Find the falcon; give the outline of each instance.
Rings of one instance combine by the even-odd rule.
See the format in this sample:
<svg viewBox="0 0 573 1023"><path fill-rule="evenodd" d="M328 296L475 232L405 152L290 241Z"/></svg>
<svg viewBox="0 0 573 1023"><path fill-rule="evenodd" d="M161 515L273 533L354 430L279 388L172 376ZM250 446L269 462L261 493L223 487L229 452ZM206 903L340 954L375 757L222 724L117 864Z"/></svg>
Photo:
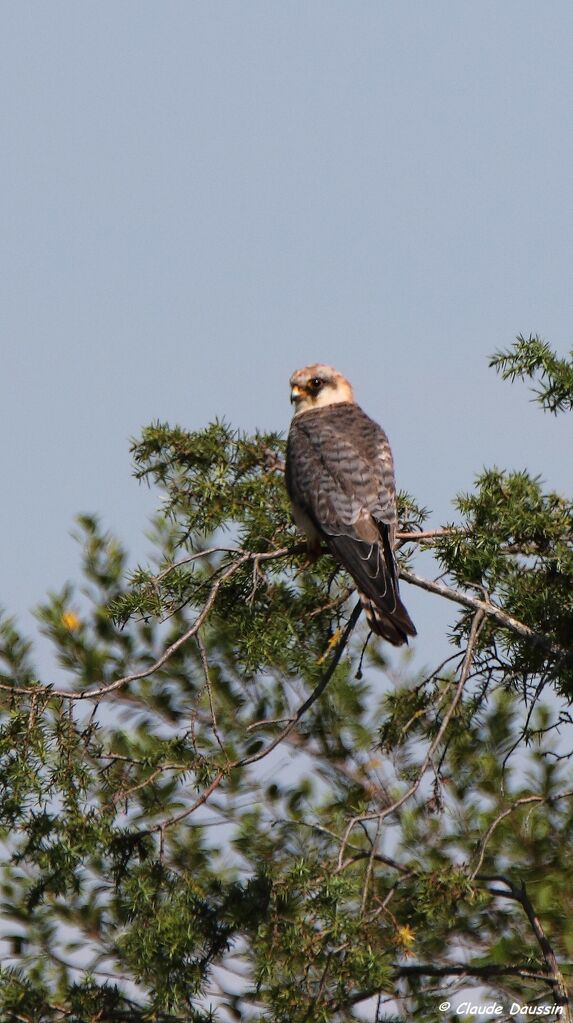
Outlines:
<svg viewBox="0 0 573 1023"><path fill-rule="evenodd" d="M351 385L345 377L329 365L313 364L295 372L290 379L291 395L294 411L287 442L286 484L296 525L306 534L310 553L317 557L324 543L333 556L349 573L354 581L370 627L374 633L396 646L406 643L416 630L399 596L398 574L394 551L397 516L393 459L386 433L356 403Z"/></svg>

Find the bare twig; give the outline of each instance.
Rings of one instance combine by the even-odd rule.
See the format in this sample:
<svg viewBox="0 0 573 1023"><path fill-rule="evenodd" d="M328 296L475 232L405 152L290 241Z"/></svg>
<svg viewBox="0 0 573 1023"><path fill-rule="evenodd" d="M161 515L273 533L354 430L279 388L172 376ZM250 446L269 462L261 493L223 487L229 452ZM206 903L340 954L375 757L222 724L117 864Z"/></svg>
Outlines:
<svg viewBox="0 0 573 1023"><path fill-rule="evenodd" d="M347 589L337 597L327 603L316 608L308 614L307 618L310 620L327 611L336 609L342 606L347 601L352 594L352 589Z"/></svg>
<svg viewBox="0 0 573 1023"><path fill-rule="evenodd" d="M278 724L282 724L293 720L289 717L283 717L279 718L260 719L252 723L246 727L246 732L254 731L260 728L263 728Z"/></svg>
<svg viewBox="0 0 573 1023"><path fill-rule="evenodd" d="M174 571L189 564L217 553L238 554L242 553L239 549L229 547L216 546L204 549L193 553L177 561L172 563L156 575L152 577L150 581L154 583L159 583L167 576Z"/></svg>
<svg viewBox="0 0 573 1023"><path fill-rule="evenodd" d="M155 779L163 774L167 771L173 771L179 774L183 774L192 770L192 765L188 765L168 763L159 766L143 779L139 782L126 789L121 789L114 794L108 806L113 806L123 801L127 801L131 795L140 790L153 783Z"/></svg>
<svg viewBox="0 0 573 1023"><path fill-rule="evenodd" d="M163 846L166 830L170 827L189 816L201 806L205 804L214 791L219 787L228 772L225 770L220 770L209 785L192 805L166 819L157 825L144 830L142 834L150 834L159 833L161 845Z"/></svg>
<svg viewBox="0 0 573 1023"><path fill-rule="evenodd" d="M215 712L213 700L207 651L202 637L199 631L196 636L205 680L205 686L207 691L212 723L212 729L217 742L226 760L228 761L228 757L220 736Z"/></svg>
<svg viewBox="0 0 573 1023"><path fill-rule="evenodd" d="M531 795L517 799L494 819L488 828L479 846L479 854L477 864L470 876L473 881L480 872L484 860L487 846L490 839L500 823L520 807L529 804L535 805L550 804L573 796L573 791L567 791L551 797L536 795Z"/></svg>

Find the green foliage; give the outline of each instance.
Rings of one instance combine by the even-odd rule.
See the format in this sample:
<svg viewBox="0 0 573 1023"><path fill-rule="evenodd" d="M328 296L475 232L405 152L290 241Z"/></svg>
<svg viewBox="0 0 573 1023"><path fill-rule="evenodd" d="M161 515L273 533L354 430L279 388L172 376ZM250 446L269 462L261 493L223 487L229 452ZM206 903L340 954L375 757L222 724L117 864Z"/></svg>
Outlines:
<svg viewBox="0 0 573 1023"><path fill-rule="evenodd" d="M387 664L387 648L369 639L364 622L345 633L353 605L351 582L327 555L310 565L290 516L283 480L284 441L276 435L245 436L218 422L202 432L154 424L133 447L137 475L159 489L162 508L153 523L151 564L130 569L123 546L91 516L78 520L84 585L49 594L37 611L40 628L51 644L59 682L37 676L31 645L8 616L0 621L0 895L3 911L0 1019L30 1023L182 1023L266 1019L284 1023L438 1018L439 993L447 983L449 1001L475 981L492 999L551 1002L573 959L573 806L568 734L573 687L573 504L524 471L484 470L471 493L456 498L460 519L438 535L402 542L402 566L414 565L419 547L431 548L452 596L449 645L440 666L413 672L407 654ZM572 407L571 367L534 338L492 360L503 375L541 378L540 402L554 411ZM398 495L402 532L429 530L427 511L409 494ZM553 975L526 911L529 898L560 966L562 978Z"/></svg>
<svg viewBox="0 0 573 1023"><path fill-rule="evenodd" d="M436 543L435 555L460 586L472 585L533 631L534 637L523 640L517 633L507 632L496 638L498 646L511 653L511 670L520 675L540 675L552 681L570 697L573 693L573 660L567 652L573 631L573 503L553 492L543 493L542 482L523 471L509 473L493 468L477 478L475 492L458 498L457 505L463 517L464 532L452 537L446 535Z"/></svg>
<svg viewBox="0 0 573 1023"><path fill-rule="evenodd" d="M556 414L560 411L567 411L573 409L573 350L570 361L558 358L547 343L536 336L530 335L527 340L521 335L510 350L498 352L491 358L490 363L506 380L523 379L527 378L540 381L540 385L534 392L537 401L544 408Z"/></svg>

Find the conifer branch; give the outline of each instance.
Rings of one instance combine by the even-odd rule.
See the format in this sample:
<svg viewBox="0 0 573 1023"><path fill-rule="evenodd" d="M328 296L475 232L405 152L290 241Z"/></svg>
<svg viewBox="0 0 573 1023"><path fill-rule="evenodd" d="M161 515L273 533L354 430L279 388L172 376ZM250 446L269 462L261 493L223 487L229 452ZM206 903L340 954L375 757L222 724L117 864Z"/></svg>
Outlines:
<svg viewBox="0 0 573 1023"><path fill-rule="evenodd" d="M550 639L547 635L537 632L513 616L505 612L499 607L491 602L474 597L467 593L451 588L440 582L424 578L405 568L400 568L400 578L420 588L471 609L481 612L502 626L514 632L522 638L547 648L550 652L562 658L573 658L573 651L560 646Z"/></svg>
<svg viewBox="0 0 573 1023"><path fill-rule="evenodd" d="M303 543L292 547L286 547L267 552L251 552L236 548L213 547L197 553L170 566L155 577L155 581L165 576L169 571L199 557L204 557L218 550L237 555L236 559L219 574L212 586L204 605L193 623L180 637L167 647L160 657L147 668L123 676L111 682L80 692L49 686L19 686L0 681L0 689L17 696L48 697L74 701L97 700L131 683L148 677L158 670L184 645L197 634L213 607L223 584L233 577L246 562L253 562L256 568L260 562L280 559L304 552L307 548ZM426 579L405 568L401 568L399 576L407 582L466 607L479 611L523 638L545 647L559 657L569 659L573 656L573 652L556 644L548 637L532 629L491 602L483 600L434 580ZM422 534L397 534L404 539L427 539L450 531L437 530Z"/></svg>

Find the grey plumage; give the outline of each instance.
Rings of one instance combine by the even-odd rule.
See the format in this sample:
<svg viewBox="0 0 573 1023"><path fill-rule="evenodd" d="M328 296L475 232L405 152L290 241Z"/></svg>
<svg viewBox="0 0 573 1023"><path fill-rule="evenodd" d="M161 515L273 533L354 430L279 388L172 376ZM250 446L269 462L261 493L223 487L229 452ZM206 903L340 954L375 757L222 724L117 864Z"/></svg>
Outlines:
<svg viewBox="0 0 573 1023"><path fill-rule="evenodd" d="M338 401L308 408L294 415L287 444L286 483L296 521L316 546L322 540L355 580L371 629L394 645L401 645L417 632L400 598L394 548L397 519L393 459L386 433L352 401Z"/></svg>

